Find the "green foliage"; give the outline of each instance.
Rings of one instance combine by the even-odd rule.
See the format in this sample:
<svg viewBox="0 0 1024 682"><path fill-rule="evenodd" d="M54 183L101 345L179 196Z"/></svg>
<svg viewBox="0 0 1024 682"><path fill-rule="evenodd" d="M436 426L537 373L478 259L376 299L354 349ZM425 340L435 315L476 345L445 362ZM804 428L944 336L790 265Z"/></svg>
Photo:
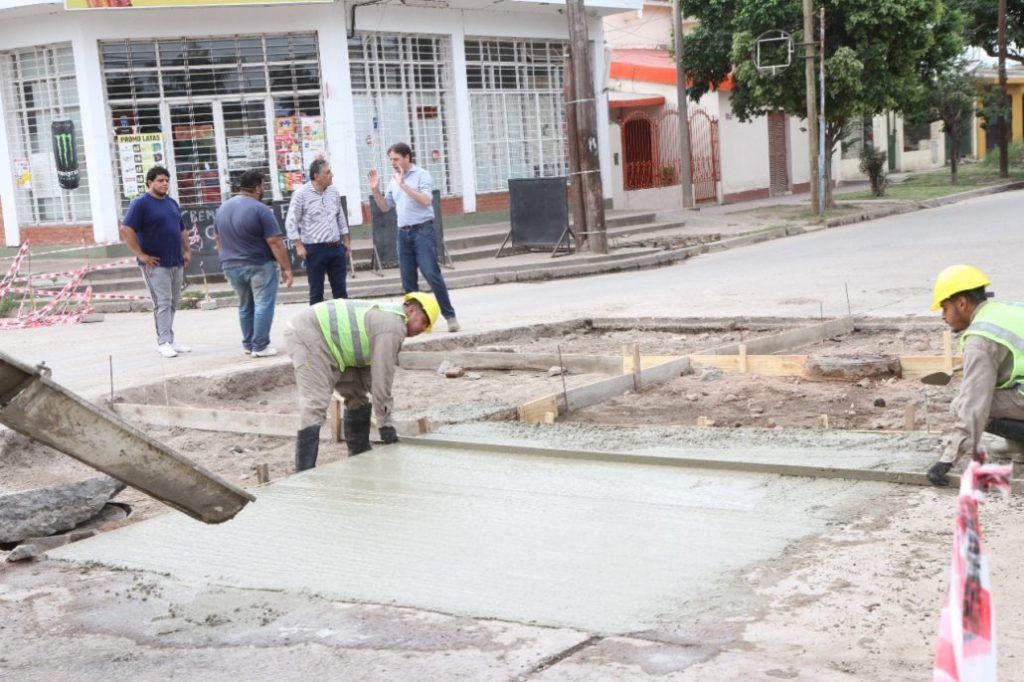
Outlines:
<svg viewBox="0 0 1024 682"><path fill-rule="evenodd" d="M967 44L983 49L992 58L998 57L997 30L998 4L997 0L947 0L947 4L953 9L963 14L966 18L965 37ZM1007 59L1024 64L1024 0L1007 0Z"/></svg>
<svg viewBox="0 0 1024 682"><path fill-rule="evenodd" d="M887 111L912 111L920 108L930 83L962 50L962 14L947 10L944 0L820 0L815 8L824 8L826 23L824 40L825 78L826 148L830 154L840 142L848 120ZM692 80L687 94L695 101L722 83L731 70L734 82L731 100L732 112L743 122L773 111L783 111L798 118L806 118L806 86L801 45L806 39L819 40L819 36L803 36L802 0L681 0L684 13L699 20L699 26L683 40L683 59ZM770 30L785 30L793 36L796 52L793 66L775 75L760 74L753 65L751 51L758 35ZM817 33L818 17L816 12L814 24Z"/></svg>
<svg viewBox="0 0 1024 682"><path fill-rule="evenodd" d="M887 175L888 171L887 162L887 155L885 151L871 147L864 147L861 152L859 166L860 171L869 177L872 195L879 198L884 195L887 184Z"/></svg>
<svg viewBox="0 0 1024 682"><path fill-rule="evenodd" d="M1024 142L1018 140L1010 143L1008 153L1008 160L1010 168L1015 168L1020 169L1024 168ZM986 168L991 169L999 167L999 153L998 148L994 148L985 157L981 165Z"/></svg>

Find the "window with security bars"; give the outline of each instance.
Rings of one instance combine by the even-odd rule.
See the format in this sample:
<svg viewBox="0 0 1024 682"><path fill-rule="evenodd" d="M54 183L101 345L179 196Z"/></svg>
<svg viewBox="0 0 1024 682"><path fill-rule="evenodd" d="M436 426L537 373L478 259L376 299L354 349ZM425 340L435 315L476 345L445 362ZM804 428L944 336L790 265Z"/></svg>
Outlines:
<svg viewBox="0 0 1024 682"><path fill-rule="evenodd" d="M120 180L122 209L145 188L144 175L154 165L165 165L171 172L175 196L183 206L218 204L238 189L238 179L247 169L264 172L266 196L278 199L286 198L306 180L309 165L316 157L327 157L322 111L318 46L315 33L151 40L106 41L101 43L104 76L115 139L115 171Z"/></svg>
<svg viewBox="0 0 1024 682"><path fill-rule="evenodd" d="M559 176L568 172L563 85L564 58L566 43L558 41L472 39L465 42L468 81L472 119L476 185L479 192L506 191L508 178Z"/></svg>
<svg viewBox="0 0 1024 682"><path fill-rule="evenodd" d="M0 52L0 78L9 145L10 160L15 178L15 201L20 223L28 225L65 224L91 221L91 209L84 149L82 140L80 110L71 44L54 45ZM58 183L56 158L51 124L56 121L72 121L73 139L79 174L79 186L72 190L63 189Z"/></svg>
<svg viewBox="0 0 1024 682"><path fill-rule="evenodd" d="M382 191L386 190L386 182L393 174L386 150L393 144L405 141L413 149L413 162L430 172L436 189L446 196L458 193L460 186L458 171L454 113L454 90L450 38L440 36L359 33L348 42L359 166L361 170L376 169L383 174ZM364 171L361 175L363 197L368 196L369 190Z"/></svg>

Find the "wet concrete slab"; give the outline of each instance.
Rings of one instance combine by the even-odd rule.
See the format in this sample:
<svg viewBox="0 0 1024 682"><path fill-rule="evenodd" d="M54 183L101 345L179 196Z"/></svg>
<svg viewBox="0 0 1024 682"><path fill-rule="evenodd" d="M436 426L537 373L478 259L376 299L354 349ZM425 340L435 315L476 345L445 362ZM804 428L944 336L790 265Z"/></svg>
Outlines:
<svg viewBox="0 0 1024 682"><path fill-rule="evenodd" d="M256 491L258 500L228 524L207 527L179 514L170 514L55 551L56 558L151 571L189 582L245 588L313 593L344 601L403 606L451 614L614 634L670 629L742 600L740 573L757 563L770 560L796 539L821 531L829 522L888 489L884 484L675 469L671 467L478 453L420 445L398 444L284 479Z"/></svg>

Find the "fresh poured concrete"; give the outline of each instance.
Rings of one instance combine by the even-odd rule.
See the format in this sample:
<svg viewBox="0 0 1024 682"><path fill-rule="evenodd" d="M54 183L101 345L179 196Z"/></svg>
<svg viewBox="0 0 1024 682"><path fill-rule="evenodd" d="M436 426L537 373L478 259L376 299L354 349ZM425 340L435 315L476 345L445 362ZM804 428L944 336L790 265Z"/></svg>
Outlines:
<svg viewBox="0 0 1024 682"><path fill-rule="evenodd" d="M698 471L671 467L459 451L425 445L397 444L282 480L257 490L257 500L229 523L208 527L179 514L170 514L63 548L51 556L164 573L187 582L320 594L340 600L407 606L453 614L571 628L610 634L671 628L743 599L738 574L756 563L773 559L793 540L823 530L825 524L888 490L885 484Z"/></svg>

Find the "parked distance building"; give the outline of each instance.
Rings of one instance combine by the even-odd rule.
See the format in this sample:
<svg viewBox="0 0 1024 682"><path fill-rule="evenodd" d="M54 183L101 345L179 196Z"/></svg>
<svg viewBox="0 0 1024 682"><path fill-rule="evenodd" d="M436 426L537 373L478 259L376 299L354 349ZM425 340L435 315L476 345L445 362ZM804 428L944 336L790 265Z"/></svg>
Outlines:
<svg viewBox="0 0 1024 682"><path fill-rule="evenodd" d="M224 5L218 0L68 0L66 4L36 0L9 0L0 9L0 159L0 203L3 243L68 243L116 241L119 219L131 199L143 190L145 170L158 163L171 169L171 193L186 211L203 211L230 197L240 174L249 169L261 170L268 178L265 193L281 207L305 180L310 162L319 155L330 160L353 226L365 222L366 170L389 171L385 150L396 141L410 142L417 162L432 173L446 215L507 209L507 179L564 175L568 173L564 120L563 65L568 33L563 6L530 0L388 0L378 3L321 1L253 0L243 5ZM598 83L605 73L601 16L640 7L640 0L586 0L588 26ZM599 86L599 140L606 198L611 198L607 103ZM68 189L57 176L69 163L77 169L77 187Z"/></svg>
<svg viewBox="0 0 1024 682"><path fill-rule="evenodd" d="M616 14L605 18L605 34L610 54L609 111L614 206L621 208L664 208L681 206L676 65L670 53L672 3L664 0L646 0L641 10ZM697 202L731 202L809 190L808 139L805 119L779 112L741 122L732 114L731 99L733 84L730 77L696 103L688 102L694 197ZM906 127L901 118L891 114L867 118L851 126L844 148L833 155L832 177L837 181L865 178L859 171L859 153L865 144L887 145L891 170L915 170L942 166L945 158L944 143L939 124ZM689 19L684 20L684 32L697 24Z"/></svg>

